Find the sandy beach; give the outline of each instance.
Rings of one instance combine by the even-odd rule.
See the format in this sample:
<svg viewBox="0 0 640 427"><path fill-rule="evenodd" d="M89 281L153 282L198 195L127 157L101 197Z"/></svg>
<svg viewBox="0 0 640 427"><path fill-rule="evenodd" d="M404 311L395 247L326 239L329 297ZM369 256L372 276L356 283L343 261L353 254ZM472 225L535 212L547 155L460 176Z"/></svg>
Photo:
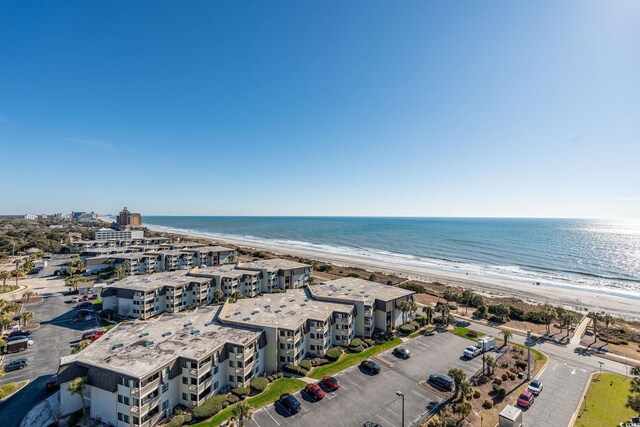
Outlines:
<svg viewBox="0 0 640 427"><path fill-rule="evenodd" d="M150 230L161 233L168 233L271 252L276 254L300 257L341 266L362 268L368 271L393 274L411 279L441 283L468 288L483 294L495 296L516 297L532 303L549 303L585 313L592 310L602 311L631 320L640 320L640 296L635 298L608 294L603 290L592 290L544 284L536 285L529 280L509 280L483 277L478 275L440 271L419 266L410 266L396 262L391 259L384 261L350 255L337 254L309 249L291 248L284 248L265 243L228 238L211 237L203 234L169 230L159 227L146 225Z"/></svg>

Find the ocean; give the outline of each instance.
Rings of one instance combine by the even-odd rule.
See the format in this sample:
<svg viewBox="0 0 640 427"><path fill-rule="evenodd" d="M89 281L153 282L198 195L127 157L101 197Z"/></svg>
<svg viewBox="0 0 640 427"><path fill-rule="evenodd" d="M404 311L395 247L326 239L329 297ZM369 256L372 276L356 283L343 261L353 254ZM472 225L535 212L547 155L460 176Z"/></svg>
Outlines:
<svg viewBox="0 0 640 427"><path fill-rule="evenodd" d="M484 277L525 280L547 284L600 290L615 294L640 296L640 221L634 220L445 218L317 217L213 217L191 216L146 216L144 222L167 230L194 232L213 237L228 238L269 244L282 249L297 248L377 259L389 259L409 265L419 265L447 272L462 272Z"/></svg>

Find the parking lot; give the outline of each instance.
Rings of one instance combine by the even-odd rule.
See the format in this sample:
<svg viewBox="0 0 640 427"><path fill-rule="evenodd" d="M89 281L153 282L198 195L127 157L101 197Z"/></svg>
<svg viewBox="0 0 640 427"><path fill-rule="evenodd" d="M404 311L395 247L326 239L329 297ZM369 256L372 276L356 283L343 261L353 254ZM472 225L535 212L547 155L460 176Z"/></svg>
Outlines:
<svg viewBox="0 0 640 427"><path fill-rule="evenodd" d="M23 417L30 409L47 396L45 386L50 377L57 372L60 357L71 353L71 347L79 341L84 331L96 328L98 324L95 318L88 320L74 321L75 305L71 303L71 296L65 296L59 293L55 293L45 298L42 302L26 305L25 310L34 312L34 317L31 323L38 323L42 325L33 331L32 338L35 343L25 351L6 355L3 361L4 365L15 359L26 358L29 365L23 369L6 373L0 380L0 384L28 380L32 380L24 389L4 402L0 403L0 410L3 415L3 426L10 427L17 426Z"/></svg>
<svg viewBox="0 0 640 427"><path fill-rule="evenodd" d="M302 406L301 411L292 417L278 402L256 412L247 425L253 427L275 427L288 424L311 426L342 425L362 425L369 420L385 427L400 426L402 414L402 398L395 394L397 390L405 394L405 424L412 423L444 399L438 394L419 385L420 381L425 381L431 373L445 373L451 368L461 368L470 376L481 367L481 359L466 360L461 357L463 349L469 345L469 341L448 333L435 334L410 340L402 345L410 349L412 356L407 360L398 359L389 351L377 356L382 371L377 375L371 375L362 371L356 366L335 376L341 383L341 388L335 392L328 392L322 401L316 402L303 391L295 394Z"/></svg>
<svg viewBox="0 0 640 427"><path fill-rule="evenodd" d="M568 425L574 412L578 406L583 390L587 383L591 370L579 365L574 365L558 361L550 360L549 364L541 376L543 384L543 390L529 409L523 411L523 421L527 426L548 427L563 426Z"/></svg>

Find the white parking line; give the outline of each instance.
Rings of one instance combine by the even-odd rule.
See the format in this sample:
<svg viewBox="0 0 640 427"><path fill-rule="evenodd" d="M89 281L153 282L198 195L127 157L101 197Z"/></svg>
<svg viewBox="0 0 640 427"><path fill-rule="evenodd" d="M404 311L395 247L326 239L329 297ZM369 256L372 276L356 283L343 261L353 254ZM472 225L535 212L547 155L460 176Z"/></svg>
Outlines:
<svg viewBox="0 0 640 427"><path fill-rule="evenodd" d="M401 416L387 407L385 409L387 410L396 416L398 417Z"/></svg>
<svg viewBox="0 0 640 427"><path fill-rule="evenodd" d="M378 414L375 415L377 416L381 419L386 423L391 426L393 426L393 424Z"/></svg>
<svg viewBox="0 0 640 427"><path fill-rule="evenodd" d="M280 425L280 423L268 412L270 411L265 411L273 420L279 427Z"/></svg>
<svg viewBox="0 0 640 427"><path fill-rule="evenodd" d="M425 398L425 396L418 392L414 390L411 390L411 392L415 394L421 398Z"/></svg>

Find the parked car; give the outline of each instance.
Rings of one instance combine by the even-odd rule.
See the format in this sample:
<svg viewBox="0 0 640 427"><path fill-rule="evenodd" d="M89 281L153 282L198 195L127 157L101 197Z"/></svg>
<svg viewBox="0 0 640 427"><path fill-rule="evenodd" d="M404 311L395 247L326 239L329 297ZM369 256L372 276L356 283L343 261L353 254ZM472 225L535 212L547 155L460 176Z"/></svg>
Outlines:
<svg viewBox="0 0 640 427"><path fill-rule="evenodd" d="M28 330L15 330L17 331L13 331L9 334L9 338L14 337L29 337L32 335L32 331Z"/></svg>
<svg viewBox="0 0 640 427"><path fill-rule="evenodd" d="M383 427L380 424L368 421L363 424L363 427Z"/></svg>
<svg viewBox="0 0 640 427"><path fill-rule="evenodd" d="M408 348L404 347L398 347L393 350L393 354L401 358L406 359L410 358L410 351Z"/></svg>
<svg viewBox="0 0 640 427"><path fill-rule="evenodd" d="M78 296L74 296L73 298L72 296L72 303L77 303L79 301L79 297Z"/></svg>
<svg viewBox="0 0 640 427"><path fill-rule="evenodd" d="M479 348L475 346L469 346L463 351L463 355L468 358L472 359L481 354L482 350Z"/></svg>
<svg viewBox="0 0 640 427"><path fill-rule="evenodd" d="M46 389L47 391L51 391L56 390L59 386L57 383L57 375L53 375L47 382L46 385Z"/></svg>
<svg viewBox="0 0 640 427"><path fill-rule="evenodd" d="M321 381L322 384L329 389L329 390L334 391L340 388L340 384L338 380L334 377L330 376L324 376Z"/></svg>
<svg viewBox="0 0 640 427"><path fill-rule="evenodd" d="M454 383L453 379L446 375L442 374L433 374L429 376L428 381L434 385L449 391L453 391Z"/></svg>
<svg viewBox="0 0 640 427"><path fill-rule="evenodd" d="M537 379L533 379L527 388L533 395L538 396L542 390L543 386L541 380Z"/></svg>
<svg viewBox="0 0 640 427"><path fill-rule="evenodd" d="M292 415L297 413L301 410L301 405L299 401L292 395L288 393L280 395L279 403Z"/></svg>
<svg viewBox="0 0 640 427"><path fill-rule="evenodd" d="M104 335L104 333L102 332L96 332L96 333L89 337L89 339L91 342L95 342L98 339Z"/></svg>
<svg viewBox="0 0 640 427"><path fill-rule="evenodd" d="M316 400L321 400L325 395L325 393L323 389L317 384L310 383L305 386L305 392L315 399Z"/></svg>
<svg viewBox="0 0 640 427"><path fill-rule="evenodd" d="M517 400L517 405L523 408L528 408L533 404L534 400L534 396L532 392L528 390L525 390L525 391L521 393Z"/></svg>
<svg viewBox="0 0 640 427"><path fill-rule="evenodd" d="M4 368L5 372L9 372L22 369L28 365L27 359L25 358L19 358L21 359L16 359L4 365Z"/></svg>
<svg viewBox="0 0 640 427"><path fill-rule="evenodd" d="M104 334L104 332L100 330L92 330L85 332L82 336L82 340L89 339L97 334Z"/></svg>
<svg viewBox="0 0 640 427"><path fill-rule="evenodd" d="M361 362L360 365L361 368L373 374L379 374L381 370L380 366L376 363L368 359Z"/></svg>
<svg viewBox="0 0 640 427"><path fill-rule="evenodd" d="M13 335L15 336L10 336L4 340L6 341L4 342L8 343L24 339L28 339L29 337L30 336L20 335Z"/></svg>

